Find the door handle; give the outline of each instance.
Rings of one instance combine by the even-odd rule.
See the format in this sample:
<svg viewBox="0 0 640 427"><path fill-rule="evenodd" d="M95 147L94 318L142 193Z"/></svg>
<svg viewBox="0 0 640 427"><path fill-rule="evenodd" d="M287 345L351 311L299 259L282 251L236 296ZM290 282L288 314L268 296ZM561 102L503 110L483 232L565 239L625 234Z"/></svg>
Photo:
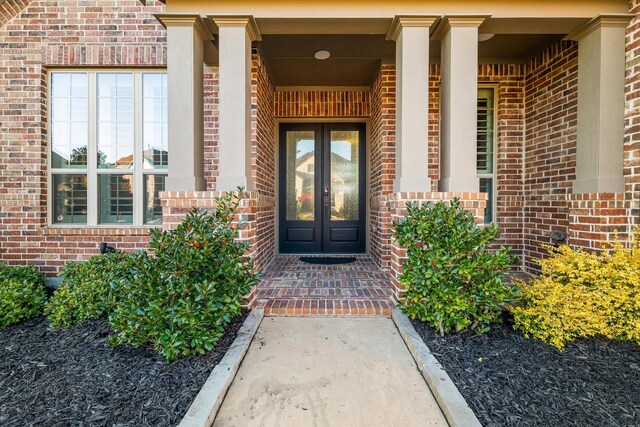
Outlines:
<svg viewBox="0 0 640 427"><path fill-rule="evenodd" d="M329 195L329 191L328 187L324 187L323 192L324 196L328 196Z"/></svg>

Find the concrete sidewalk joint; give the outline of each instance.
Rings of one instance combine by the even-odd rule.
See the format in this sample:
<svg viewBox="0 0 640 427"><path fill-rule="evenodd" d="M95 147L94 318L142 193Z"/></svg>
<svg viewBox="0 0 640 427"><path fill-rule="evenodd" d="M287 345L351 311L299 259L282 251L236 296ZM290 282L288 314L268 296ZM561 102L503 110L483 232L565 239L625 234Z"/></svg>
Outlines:
<svg viewBox="0 0 640 427"><path fill-rule="evenodd" d="M264 311L260 309L253 309L245 320L234 341L219 364L215 366L207 380L194 400L186 414L180 422L179 427L208 427L212 425L224 398L233 380L257 330L264 317Z"/></svg>
<svg viewBox="0 0 640 427"><path fill-rule="evenodd" d="M396 306L392 311L392 318L415 361L421 373L432 392L448 422L451 427L483 427L459 391L442 366L433 355L413 326L408 318Z"/></svg>

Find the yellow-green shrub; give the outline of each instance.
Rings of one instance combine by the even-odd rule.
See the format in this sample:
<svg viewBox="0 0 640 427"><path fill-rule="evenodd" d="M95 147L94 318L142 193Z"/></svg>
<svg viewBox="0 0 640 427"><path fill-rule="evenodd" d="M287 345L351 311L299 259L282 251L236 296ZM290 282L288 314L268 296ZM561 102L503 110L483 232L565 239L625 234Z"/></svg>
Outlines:
<svg viewBox="0 0 640 427"><path fill-rule="evenodd" d="M640 342L640 248L638 240L640 229L635 229L632 246L628 248L616 239L607 250L600 254L590 253L564 246L558 248L546 247L551 256L537 261L541 267L541 275L528 283L518 282L521 291L521 302L511 309L516 327L528 336L536 337L561 349L569 342L580 337L603 336L613 339Z"/></svg>

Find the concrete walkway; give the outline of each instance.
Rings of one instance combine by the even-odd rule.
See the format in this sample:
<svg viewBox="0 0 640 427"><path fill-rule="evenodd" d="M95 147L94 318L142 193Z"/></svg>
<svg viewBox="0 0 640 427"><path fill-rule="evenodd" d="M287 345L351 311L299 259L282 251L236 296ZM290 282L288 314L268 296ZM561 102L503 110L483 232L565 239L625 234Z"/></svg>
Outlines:
<svg viewBox="0 0 640 427"><path fill-rule="evenodd" d="M267 317L263 321L215 420L214 426L447 426L446 421L428 387L419 373L411 356L391 319L387 318L309 318Z"/></svg>

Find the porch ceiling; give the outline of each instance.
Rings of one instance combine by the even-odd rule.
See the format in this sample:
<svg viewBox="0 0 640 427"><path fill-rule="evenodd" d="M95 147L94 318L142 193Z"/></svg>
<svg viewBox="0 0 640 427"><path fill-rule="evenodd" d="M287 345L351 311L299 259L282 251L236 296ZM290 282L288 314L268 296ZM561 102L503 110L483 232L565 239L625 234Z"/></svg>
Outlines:
<svg viewBox="0 0 640 427"><path fill-rule="evenodd" d="M261 46L275 85L280 86L370 86L375 78L381 61L395 61L395 43L386 40L385 35L377 34L263 34ZM562 38L564 34L497 34L492 38L479 44L479 63L520 63L525 62L551 44ZM433 40L430 44L430 63L440 63L440 42ZM313 56L317 50L328 50L332 56L326 60L316 60Z"/></svg>

